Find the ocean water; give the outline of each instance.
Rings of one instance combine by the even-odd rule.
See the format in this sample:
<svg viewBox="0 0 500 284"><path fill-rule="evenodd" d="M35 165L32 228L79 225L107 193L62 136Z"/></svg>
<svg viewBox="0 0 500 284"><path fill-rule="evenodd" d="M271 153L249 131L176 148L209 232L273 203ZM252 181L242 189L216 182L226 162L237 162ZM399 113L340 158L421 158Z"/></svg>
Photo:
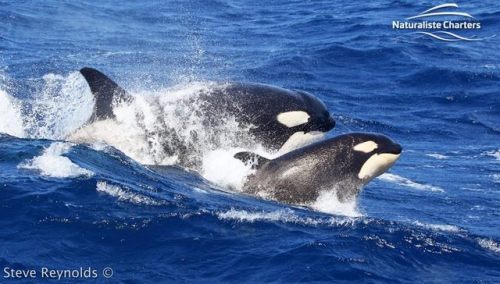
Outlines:
<svg viewBox="0 0 500 284"><path fill-rule="evenodd" d="M457 3L483 25L477 36L484 40L445 42L412 32L392 29L391 24L441 3L426 1L373 1L369 2L315 1L153 1L130 3L116 0L86 1L0 1L0 136L0 282L10 282L4 269L37 270L37 279L21 278L19 282L49 281L40 275L41 268L64 270L95 269L96 277L64 276L62 282L157 283L170 282L332 282L336 281L373 282L500 283L500 90L500 5L494 0ZM150 110L149 97L164 98L171 124L180 135L188 131L207 132L203 127L188 119L191 129L176 118L175 102L199 89L230 81L256 82L309 91L324 101L338 123L328 136L355 131L384 133L405 148L399 161L390 171L367 185L354 204L318 201L314 209L290 206L242 194L229 186L242 182L241 169L226 170L231 149L200 147L196 154L203 158L203 169L197 172L175 167L175 159L161 158L162 169L144 166L159 157L147 145L134 152L139 140L125 141L132 148L118 149L102 144L76 144L65 141L65 137L84 123L91 114L93 96L77 70L86 66L100 69L142 101L139 109L147 116ZM135 134L138 129L131 126L118 131ZM232 132L236 126L229 123L228 138ZM126 109L121 116L133 118Z"/></svg>

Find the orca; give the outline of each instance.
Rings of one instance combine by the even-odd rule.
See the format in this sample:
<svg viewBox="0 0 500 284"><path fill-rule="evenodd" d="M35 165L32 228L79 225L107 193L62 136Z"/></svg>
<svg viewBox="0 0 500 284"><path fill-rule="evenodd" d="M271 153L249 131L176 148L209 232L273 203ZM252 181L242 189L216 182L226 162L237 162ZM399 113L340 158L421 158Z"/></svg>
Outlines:
<svg viewBox="0 0 500 284"><path fill-rule="evenodd" d="M241 129L236 139L232 139L230 147L249 149L248 145L255 144L261 145L267 150L278 153L285 153L293 149L309 144L322 138L324 133L330 130L335 126L335 122L323 102L314 96L304 91L286 89L269 85L252 83L221 83L200 91L194 96L187 98L182 103L192 115L198 116L202 120L203 129L192 129L188 138L182 137L170 122L160 118L162 114L158 113L157 126L155 130L147 132L143 136L156 135L161 142L165 156L177 156L177 165L195 168L201 162L188 153L193 152L200 152L200 143L211 149L216 149L228 131L218 131L234 119ZM77 142L92 142L100 137L88 137L90 133L97 133L96 128L119 129L118 125L114 124L115 116L115 109L116 105L131 103L136 99L107 76L96 69L86 67L79 70L89 85L95 101L91 117L82 127L70 135L68 139ZM109 137L109 133L101 133L103 137L102 141L121 150L120 143L115 143L116 135ZM133 146L129 139L124 139L122 148L129 148ZM146 142L139 146L145 148L151 140L146 137ZM199 131L204 131L209 134L200 135ZM122 135L127 135L126 130L122 130ZM154 160L148 163L156 164ZM190 125L183 125L185 129Z"/></svg>
<svg viewBox="0 0 500 284"><path fill-rule="evenodd" d="M349 133L314 143L287 153L275 159L271 160L250 152L239 152L233 156L247 164L251 165L255 172L248 176L243 188L244 192L289 204L302 205L311 205L323 192L334 191L340 203L354 200L364 185L390 168L400 156L402 147L385 136L371 133Z"/></svg>

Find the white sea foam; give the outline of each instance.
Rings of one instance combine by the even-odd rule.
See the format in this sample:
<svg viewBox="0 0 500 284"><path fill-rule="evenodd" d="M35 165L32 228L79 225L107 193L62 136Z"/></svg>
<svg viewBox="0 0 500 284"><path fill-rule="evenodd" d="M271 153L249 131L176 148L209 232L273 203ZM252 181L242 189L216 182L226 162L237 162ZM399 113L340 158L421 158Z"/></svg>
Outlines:
<svg viewBox="0 0 500 284"><path fill-rule="evenodd" d="M15 99L10 96L6 91L0 89L0 133L5 133L13 136L22 137L25 135L22 121L21 110L21 106L19 102Z"/></svg>
<svg viewBox="0 0 500 284"><path fill-rule="evenodd" d="M58 178L85 176L89 177L93 175L93 172L80 167L72 162L69 158L62 156L64 154L68 153L72 146L69 143L55 142L45 149L41 155L21 163L18 167L20 168L40 171L41 175Z"/></svg>
<svg viewBox="0 0 500 284"><path fill-rule="evenodd" d="M453 225L441 224L434 224L422 223L418 221L416 221L412 223L414 224L414 225L428 229L435 231L452 232L452 233L461 232L462 230L458 227Z"/></svg>
<svg viewBox="0 0 500 284"><path fill-rule="evenodd" d="M431 154L426 154L427 156L440 160L446 159L449 157L441 154L435 153L429 153Z"/></svg>
<svg viewBox="0 0 500 284"><path fill-rule="evenodd" d="M484 152L483 155L486 155L494 158L498 161L500 161L500 148L499 150L495 150L489 151Z"/></svg>
<svg viewBox="0 0 500 284"><path fill-rule="evenodd" d="M202 176L215 183L226 188L230 188L234 190L241 191L247 176L251 173L250 165L248 166L233 157L239 150L226 150L220 149L209 152L203 156L203 168L201 172Z"/></svg>
<svg viewBox="0 0 500 284"><path fill-rule="evenodd" d="M323 212L332 214L341 215L352 217L359 217L363 215L358 211L357 206L357 199L350 200L352 201L340 202L334 189L329 191L322 191L316 200L316 201L309 205L314 209Z"/></svg>
<svg viewBox="0 0 500 284"><path fill-rule="evenodd" d="M238 210L233 208L228 211L216 213L219 219L231 219L235 220L248 222L252 223L256 221L266 220L267 221L279 221L296 220L297 216L290 209L286 210L279 210L268 212L263 211L259 212L251 212L244 210Z"/></svg>
<svg viewBox="0 0 500 284"><path fill-rule="evenodd" d="M389 173L385 173L378 177L378 179L387 182L393 183L410 188L420 190L430 191L437 192L446 192L441 188L436 186L425 184L415 182L407 178L394 174Z"/></svg>
<svg viewBox="0 0 500 284"><path fill-rule="evenodd" d="M484 248L496 253L500 253L500 244L490 239L480 238L477 239L479 245Z"/></svg>
<svg viewBox="0 0 500 284"><path fill-rule="evenodd" d="M320 225L338 226L347 225L352 225L356 220L355 218L343 217L316 218L306 217L302 217L298 215L291 209L282 209L274 211L250 211L231 208L230 210L216 213L217 217L222 220L235 220L241 222L247 222L252 223L258 221L277 222L292 223L315 226Z"/></svg>
<svg viewBox="0 0 500 284"><path fill-rule="evenodd" d="M124 201L136 204L153 205L157 206L162 204L162 202L157 201L149 197L136 193L131 192L127 190L125 190L120 187L116 185L109 184L104 181L97 181L96 191L104 193L110 195L110 196L118 198L119 201Z"/></svg>

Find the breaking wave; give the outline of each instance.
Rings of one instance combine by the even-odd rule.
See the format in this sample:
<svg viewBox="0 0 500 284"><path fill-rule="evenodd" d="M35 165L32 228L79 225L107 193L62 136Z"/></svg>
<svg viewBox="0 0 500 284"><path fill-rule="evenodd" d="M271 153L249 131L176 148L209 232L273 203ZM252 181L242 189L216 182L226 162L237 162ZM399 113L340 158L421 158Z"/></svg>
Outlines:
<svg viewBox="0 0 500 284"><path fill-rule="evenodd" d="M231 210L216 213L217 217L222 220L235 220L239 222L246 222L253 223L258 221L271 222L278 222L299 224L311 226L316 226L320 225L327 226L342 226L346 225L348 226L353 224L358 220L354 218L344 217L312 218L298 215L291 209L282 209L274 211L254 211L240 210L233 208L229 209Z"/></svg>
<svg viewBox="0 0 500 284"><path fill-rule="evenodd" d="M157 206L162 204L162 202L157 201L149 197L130 191L124 189L119 186L110 184L104 181L97 181L96 191L104 193L110 196L115 197L120 201L124 201L129 202L136 204L150 205Z"/></svg>
<svg viewBox="0 0 500 284"><path fill-rule="evenodd" d="M57 178L67 178L83 176L88 177L92 176L93 172L80 167L72 162L69 158L62 156L70 151L71 147L69 143L56 142L51 144L48 148L44 149L41 155L20 163L18 167L24 169L40 171L40 175Z"/></svg>

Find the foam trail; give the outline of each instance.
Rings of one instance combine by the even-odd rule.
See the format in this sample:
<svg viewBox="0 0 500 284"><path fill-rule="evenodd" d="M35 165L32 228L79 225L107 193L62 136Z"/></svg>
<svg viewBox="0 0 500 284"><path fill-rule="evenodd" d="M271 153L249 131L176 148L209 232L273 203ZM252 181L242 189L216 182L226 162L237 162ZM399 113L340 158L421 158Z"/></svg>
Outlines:
<svg viewBox="0 0 500 284"><path fill-rule="evenodd" d="M380 180L396 184L414 189L420 190L424 190L438 192L446 192L441 188L436 186L418 183L404 177L389 173L385 173L378 177Z"/></svg>
<svg viewBox="0 0 500 284"><path fill-rule="evenodd" d="M43 151L42 155L36 157L30 160L28 160L18 165L19 168L34 170L40 171L41 175L58 178L64 178L84 176L89 177L93 175L94 173L75 164L68 158L61 155L68 153L72 146L69 143L55 142Z"/></svg>
<svg viewBox="0 0 500 284"><path fill-rule="evenodd" d="M250 211L231 208L230 210L216 213L217 217L221 220L235 220L239 222L245 222L252 223L260 221L273 222L293 223L298 224L314 226L324 225L338 227L336 226L353 225L357 219L342 217L315 218L300 216L290 209L281 209L273 211Z"/></svg>
<svg viewBox="0 0 500 284"><path fill-rule="evenodd" d="M116 185L109 184L104 181L98 181L97 183L96 190L116 198L120 201L124 201L136 204L153 205L157 206L162 204L160 202L156 201L149 197L139 194L127 191Z"/></svg>
<svg viewBox="0 0 500 284"><path fill-rule="evenodd" d="M452 225L440 224L432 224L422 223L418 221L413 222L413 224L417 226L433 230L434 231L452 232L454 233L461 232L461 229L456 226Z"/></svg>
<svg viewBox="0 0 500 284"><path fill-rule="evenodd" d="M256 221L285 221L283 222L292 221L296 221L297 217L292 210L288 209L289 210L279 210L268 212L263 211L261 212L252 212L244 210L238 210L233 208L228 211L217 213L218 218L222 220L236 220L242 222L248 222L252 223Z"/></svg>
<svg viewBox="0 0 500 284"><path fill-rule="evenodd" d="M21 107L19 102L13 98L6 92L0 88L0 133L5 133L14 136L21 137L25 136L21 113Z"/></svg>

